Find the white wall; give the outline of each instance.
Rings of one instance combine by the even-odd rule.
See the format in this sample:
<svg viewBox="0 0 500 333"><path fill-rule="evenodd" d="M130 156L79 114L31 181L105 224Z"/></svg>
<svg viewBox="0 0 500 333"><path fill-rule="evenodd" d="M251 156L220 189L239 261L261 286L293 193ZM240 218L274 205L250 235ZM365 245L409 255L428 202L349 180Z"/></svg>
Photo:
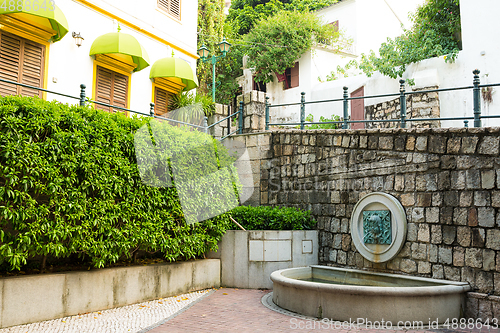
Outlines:
<svg viewBox="0 0 500 333"><path fill-rule="evenodd" d="M92 97L93 69L93 61L89 54L92 43L96 38L106 33L117 31L117 22L111 18L90 8L75 0L66 0L56 2L65 15L69 25L69 33L60 41L50 45L47 89L79 97L80 85L85 83L87 96ZM143 2L139 7L136 1L128 0L106 0L91 0L93 4L173 44L189 53L196 54L197 1L182 1L181 14L181 21L172 19L156 7L156 1ZM149 107L152 97L152 84L149 78L150 66L131 75L131 95L129 108L138 111L149 114ZM133 35L146 50L149 56L151 66L156 60L171 56L173 48L126 25L121 23L121 32ZM175 56L188 61L195 72L196 66L196 59L192 56L174 48ZM84 38L82 46L77 48L71 35L72 31L79 32ZM79 101L48 94L47 100L55 99L74 104Z"/></svg>
<svg viewBox="0 0 500 333"><path fill-rule="evenodd" d="M403 33L401 22L406 27L410 27L408 16L409 12L414 10L425 0L407 0L403 1L387 0L344 0L344 1L318 11L317 15L321 17L326 24L339 20L339 27L349 39L353 39L355 54L333 52L320 48L316 48L311 52L305 53L299 60L300 71L299 87L283 90L283 84L276 81L267 85L267 90L271 104L283 104L300 102L300 92L306 92L306 101L338 98L342 98L342 86L348 85L352 91L361 86L363 81L361 78L340 80L344 83L322 83L332 71L336 72L339 65L343 67L349 61L353 59L359 60L360 53L366 53L372 49L377 51L381 43L386 41L388 37L395 38ZM299 121L300 106L289 106L291 107L272 108L272 122ZM330 103L328 105L312 106L306 106L306 116L312 112L317 121L320 116L330 116L337 113L337 106ZM384 90L376 84L372 89L378 92ZM337 92L330 92L330 87L340 86ZM396 82L396 93L399 86Z"/></svg>
<svg viewBox="0 0 500 333"><path fill-rule="evenodd" d="M500 53L500 43L491 42L497 40L496 31L500 31L500 22L496 17L496 13L500 12L500 2L492 0L460 0L461 10L463 49L459 54L455 63L446 63L443 57L428 59L409 66L403 78L413 78L417 88L436 86L440 88L449 88L472 85L473 79L472 71L476 68L481 70L480 79L482 83L500 83L500 67L497 60ZM349 93L362 86L365 86L365 95L390 94L399 92L399 85L398 80L393 80L376 72L370 79L363 75L340 80L317 84L311 91L311 100L320 100L338 98L342 98L342 86L349 86ZM441 118L473 116L473 107L472 90L460 90L439 93L441 112ZM313 113L316 120L321 116L329 116L333 114L342 115L342 102L310 105L306 110L306 114ZM482 115L500 115L500 104L496 92L497 88L493 88L493 102L489 105L482 101ZM365 99L365 106L374 104L393 99L398 97L385 97L387 98ZM463 121L441 121L442 127L463 127ZM482 126L500 126L500 119L482 119ZM468 126L473 127L472 119Z"/></svg>

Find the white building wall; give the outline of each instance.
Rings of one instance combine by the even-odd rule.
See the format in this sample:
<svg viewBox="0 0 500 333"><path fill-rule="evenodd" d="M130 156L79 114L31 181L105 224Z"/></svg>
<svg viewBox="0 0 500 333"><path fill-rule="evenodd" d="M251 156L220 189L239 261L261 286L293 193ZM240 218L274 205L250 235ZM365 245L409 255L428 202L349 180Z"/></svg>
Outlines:
<svg viewBox="0 0 500 333"><path fill-rule="evenodd" d="M500 28L500 23L496 17L496 13L500 12L500 2L492 0L460 0L463 47L459 54L455 63L446 63L443 57L428 59L408 66L404 79L413 78L416 85L412 89L434 86L441 88L450 88L472 85L473 77L472 71L476 68L481 70L480 79L482 84L489 83L500 83L500 67L497 60L500 53L500 43L494 42L497 38L496 33ZM373 95L398 93L399 89L398 80L393 80L376 72L371 78L361 75L345 79L317 84L313 89L311 95L311 100L320 100L338 98L342 98L342 87L347 86L351 92L362 86L366 87L364 91L366 96ZM441 118L473 116L473 105L472 90L459 90L439 93L441 113ZM312 113L317 120L320 116L343 115L342 102L310 105L306 109L306 113ZM493 102L489 104L482 102L482 115L500 115L500 102L496 93L499 88L493 88ZM365 106L376 104L396 98L395 96L382 98L365 99ZM463 121L441 121L441 127L464 127ZM482 119L482 126L500 126L500 119ZM469 126L473 127L473 121L469 120Z"/></svg>
<svg viewBox="0 0 500 333"><path fill-rule="evenodd" d="M300 92L306 92L306 101L322 99L342 98L342 82L339 94L333 96L325 93L318 94L316 90L326 90L321 85L336 86L336 83L325 82L327 77L332 71L336 72L339 65L343 67L352 59L359 60L360 53L367 53L372 49L377 51L381 43L386 41L388 37L393 38L402 34L403 30L401 23L406 27L410 26L408 16L409 12L414 11L425 0L407 0L403 1L389 0L344 0L344 1L318 11L317 15L321 17L326 24L338 20L340 29L354 44L355 54L343 53L337 53L320 48L316 48L311 52L305 53L299 60L300 72L299 87L283 90L283 83L278 83L276 79L267 85L267 90L271 104L283 104L300 102ZM299 106L272 108L272 122L299 121ZM306 106L306 116L310 113L314 114L314 119L318 120L320 116L330 116L334 113L335 107L330 105L327 107L317 106ZM347 83L357 87L362 86L360 78L352 79L347 77ZM380 91L378 85L375 90Z"/></svg>
<svg viewBox="0 0 500 333"><path fill-rule="evenodd" d="M172 45L168 45L133 28L124 23L120 23L121 32L129 34L135 37L148 53L150 60L150 66L138 72L134 72L131 77L131 83L130 109L149 114L149 105L152 100L152 83L149 77L151 66L156 61L162 58L171 56L173 49L175 56L187 61L195 73L196 67L196 55L197 1L181 1L181 21L172 18L157 7L156 1L141 2L139 6L136 1L128 0L93 0L88 2L106 11L112 15L107 15L91 8L76 0L61 0L56 2L66 16L69 26L69 33L60 41L50 45L47 89L79 97L80 87L82 83L87 86L86 95L92 99L93 73L93 60L89 55L90 47L95 39L104 34L117 31L118 22L110 16L113 15L129 22L143 31L147 31L165 40ZM73 31L81 33L84 40L81 47L77 47L71 35ZM74 104L79 101L54 95L48 93L47 100L53 99Z"/></svg>

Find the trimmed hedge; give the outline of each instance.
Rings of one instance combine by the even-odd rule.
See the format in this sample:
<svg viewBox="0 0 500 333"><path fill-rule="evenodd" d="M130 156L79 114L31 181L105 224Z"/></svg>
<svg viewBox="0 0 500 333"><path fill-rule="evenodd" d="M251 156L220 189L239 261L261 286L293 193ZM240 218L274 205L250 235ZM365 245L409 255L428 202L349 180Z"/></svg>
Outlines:
<svg viewBox="0 0 500 333"><path fill-rule="evenodd" d="M311 216L310 211L304 211L297 208L289 207L280 207L260 206L256 207L250 206L241 206L235 208L230 212L231 216L247 230L304 230L313 229L316 222Z"/></svg>
<svg viewBox="0 0 500 333"><path fill-rule="evenodd" d="M134 144L134 135L139 128L150 122L150 118L129 118L119 113L113 114L91 108L65 105L58 102L47 102L37 98L15 97L0 97L0 263L10 269L20 269L30 259L63 258L77 255L98 268L132 256L139 251L158 252L171 261L202 256L207 250L214 249L230 223L225 214L200 223L187 224L175 187L158 188L146 185L142 182L137 165ZM163 139L172 141L171 148L181 139L177 154L182 154L181 150L207 143L207 135L170 126ZM230 164L227 150L212 142L219 157L218 166ZM190 205L218 205L215 201L208 204L201 198ZM193 167L193 173L185 177L196 177L194 173L204 171Z"/></svg>

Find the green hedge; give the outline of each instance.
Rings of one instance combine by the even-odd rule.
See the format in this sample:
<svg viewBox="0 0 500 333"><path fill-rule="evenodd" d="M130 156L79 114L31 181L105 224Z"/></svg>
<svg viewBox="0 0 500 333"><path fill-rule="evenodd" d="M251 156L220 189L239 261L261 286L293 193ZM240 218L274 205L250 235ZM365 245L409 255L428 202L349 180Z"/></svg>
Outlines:
<svg viewBox="0 0 500 333"><path fill-rule="evenodd" d="M201 223L187 224L175 187L161 188L145 185L141 180L135 155L134 135L138 129L150 122L149 118L128 118L121 114L112 114L87 107L79 107L44 101L37 98L1 97L0 105L0 263L10 269L19 269L33 258L61 258L78 256L99 267L130 257L138 251L158 252L171 261L202 256L208 249L214 249L230 222L224 214ZM206 135L170 126L163 139L172 141L171 148L181 137L182 143L177 150L195 147L201 142L206 144ZM228 165L230 158L222 146L213 144L219 156L218 163ZM201 198L190 205L218 205ZM192 172L200 172L199 168L194 168Z"/></svg>
<svg viewBox="0 0 500 333"><path fill-rule="evenodd" d="M304 211L297 208L289 207L280 207L260 206L256 207L250 206L241 206L235 208L230 212L231 216L247 230L304 230L313 229L316 222L311 216L310 211Z"/></svg>

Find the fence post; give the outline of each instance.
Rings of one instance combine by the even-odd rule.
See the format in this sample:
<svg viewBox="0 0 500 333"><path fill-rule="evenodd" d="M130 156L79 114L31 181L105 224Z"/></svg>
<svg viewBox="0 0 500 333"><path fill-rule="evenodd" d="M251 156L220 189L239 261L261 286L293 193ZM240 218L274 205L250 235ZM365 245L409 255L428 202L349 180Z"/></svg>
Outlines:
<svg viewBox="0 0 500 333"><path fill-rule="evenodd" d="M266 131L269 130L269 98L267 95L265 98L265 129Z"/></svg>
<svg viewBox="0 0 500 333"><path fill-rule="evenodd" d="M80 106L85 106L86 98L86 94L85 92L86 86L85 84L81 84L80 87L81 88L80 95Z"/></svg>
<svg viewBox="0 0 500 333"><path fill-rule="evenodd" d="M203 121L203 133L208 134L208 117L206 116L204 116Z"/></svg>
<svg viewBox="0 0 500 333"><path fill-rule="evenodd" d="M473 85L473 99L474 121L474 127L481 127L481 121L480 117L481 115L480 92L479 83L480 85L480 80L479 75L480 71L476 68L473 72L474 76Z"/></svg>
<svg viewBox="0 0 500 333"><path fill-rule="evenodd" d="M227 131L226 135L229 135L231 132L231 123L232 117L229 117L227 120ZM232 114L232 106L228 106L228 116L231 116Z"/></svg>
<svg viewBox="0 0 500 333"><path fill-rule="evenodd" d="M240 101L239 109L238 114L239 112L238 119L238 134L242 134L243 132L243 101Z"/></svg>
<svg viewBox="0 0 500 333"><path fill-rule="evenodd" d="M301 98L300 115L300 129L302 130L304 129L305 115L305 92L301 92Z"/></svg>
<svg viewBox="0 0 500 333"><path fill-rule="evenodd" d="M405 86L405 80L402 79L399 81L400 85L400 114L401 124L401 128L406 128L406 115L407 117L406 110L407 112L406 107Z"/></svg>
<svg viewBox="0 0 500 333"><path fill-rule="evenodd" d="M155 104L154 103L150 103L150 116L153 117L154 117L154 108Z"/></svg>
<svg viewBox="0 0 500 333"><path fill-rule="evenodd" d="M347 129L348 127L348 99L347 101L348 95L348 87L344 86L343 89L343 100L344 98L343 105L343 120L342 129Z"/></svg>

